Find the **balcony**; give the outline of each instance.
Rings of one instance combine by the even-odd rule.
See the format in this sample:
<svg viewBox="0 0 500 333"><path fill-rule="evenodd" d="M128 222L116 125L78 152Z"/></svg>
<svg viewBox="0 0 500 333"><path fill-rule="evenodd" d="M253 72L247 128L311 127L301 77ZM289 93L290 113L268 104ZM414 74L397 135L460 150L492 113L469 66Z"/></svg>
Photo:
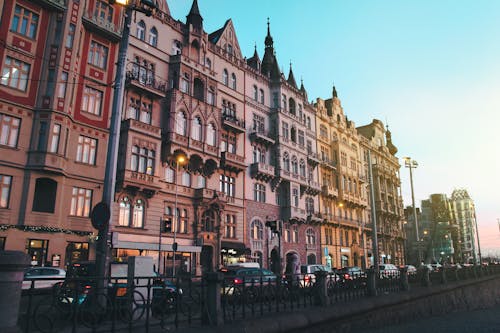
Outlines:
<svg viewBox="0 0 500 333"><path fill-rule="evenodd" d="M269 134L262 130L254 130L254 131L250 133L250 140L253 142L259 143L264 145L267 146L273 145L275 142L275 140L271 138Z"/></svg>
<svg viewBox="0 0 500 333"><path fill-rule="evenodd" d="M128 188L132 189L136 191L141 191L151 197L153 195L162 188L162 187L159 181L159 177L156 176L138 172L131 170L120 170L121 178L119 175L118 178L122 180L123 184L122 183L123 188Z"/></svg>
<svg viewBox="0 0 500 333"><path fill-rule="evenodd" d="M306 222L307 216L305 209L300 209L302 208L287 206L289 207L282 207L281 210L281 219L285 221L297 222L302 223Z"/></svg>
<svg viewBox="0 0 500 333"><path fill-rule="evenodd" d="M228 130L238 133L244 133L245 131L245 121L236 117L236 116L226 114L222 114L222 125Z"/></svg>
<svg viewBox="0 0 500 333"><path fill-rule="evenodd" d="M267 182L274 178L275 174L275 167L267 164L257 162L250 165L250 171L251 177L256 179L259 180Z"/></svg>
<svg viewBox="0 0 500 333"><path fill-rule="evenodd" d="M313 152L309 150L308 151L308 157L307 155L308 162L311 166L315 167L320 163L320 159L317 153Z"/></svg>
<svg viewBox="0 0 500 333"><path fill-rule="evenodd" d="M98 13L91 10L86 10L82 17L83 26L90 31L106 37L113 42L119 42L122 37L122 29L113 23L107 20L98 15Z"/></svg>
<svg viewBox="0 0 500 333"><path fill-rule="evenodd" d="M239 155L227 152L221 152L221 157L220 164L221 168L227 170L238 173L245 170L246 169L246 165L244 161L244 157L240 156Z"/></svg>
<svg viewBox="0 0 500 333"><path fill-rule="evenodd" d="M40 169L45 170L49 170L56 173L64 174L67 167L67 160L64 156L56 154L46 152L30 151L28 155L28 164L30 168Z"/></svg>
<svg viewBox="0 0 500 333"><path fill-rule="evenodd" d="M148 77L146 74L142 74L137 71L128 71L126 74L126 84L129 88L131 86L137 88L142 91L146 91L160 98L166 97L167 87L167 82L155 79L154 77Z"/></svg>
<svg viewBox="0 0 500 333"><path fill-rule="evenodd" d="M161 139L161 129L158 127L148 124L139 121L134 119L128 119L124 121L123 121L121 130L131 130L150 136L160 139Z"/></svg>
<svg viewBox="0 0 500 333"><path fill-rule="evenodd" d="M64 12L66 9L66 0L32 0L32 1L49 10Z"/></svg>
<svg viewBox="0 0 500 333"><path fill-rule="evenodd" d="M320 212L309 212L307 217L307 221L314 224L319 224L324 222L325 220Z"/></svg>
<svg viewBox="0 0 500 333"><path fill-rule="evenodd" d="M323 185L321 189L322 195L326 197L334 198L338 197L338 191L335 187L327 185Z"/></svg>
<svg viewBox="0 0 500 333"><path fill-rule="evenodd" d="M324 157L321 157L321 165L332 170L336 170L336 163L328 158Z"/></svg>
<svg viewBox="0 0 500 333"><path fill-rule="evenodd" d="M321 191L321 187L319 183L314 181L309 180L306 184L301 184L301 191L302 195L304 193L314 196L320 193Z"/></svg>
<svg viewBox="0 0 500 333"><path fill-rule="evenodd" d="M217 193L213 190L204 188L199 188L201 189L195 189L194 192L194 198L197 199L205 199L209 200L213 198L214 198L214 194Z"/></svg>

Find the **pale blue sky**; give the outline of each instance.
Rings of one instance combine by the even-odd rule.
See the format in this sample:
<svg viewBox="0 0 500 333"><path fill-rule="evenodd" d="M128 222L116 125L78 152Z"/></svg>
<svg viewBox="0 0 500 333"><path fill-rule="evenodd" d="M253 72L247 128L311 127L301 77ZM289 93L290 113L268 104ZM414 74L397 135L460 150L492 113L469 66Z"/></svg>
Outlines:
<svg viewBox="0 0 500 333"><path fill-rule="evenodd" d="M482 248L500 248L500 233L496 222L500 215L498 193L500 186L500 131L496 128L500 123L500 1L492 0L380 0L310 1L290 0L286 1L268 0L241 1L237 0L198 0L206 31L213 32L222 26L231 17L244 56L251 57L256 42L259 55L263 55L268 16L278 60L286 75L291 61L296 79L303 78L310 99L330 98L334 82L346 114L358 126L370 123L374 117L389 123L399 157L410 156L419 162L419 168L414 171L414 183L417 206L432 193L451 193L454 188L466 188L475 201ZM167 0L172 16L184 22L193 0ZM412 205L408 170L402 168L402 189L405 205Z"/></svg>

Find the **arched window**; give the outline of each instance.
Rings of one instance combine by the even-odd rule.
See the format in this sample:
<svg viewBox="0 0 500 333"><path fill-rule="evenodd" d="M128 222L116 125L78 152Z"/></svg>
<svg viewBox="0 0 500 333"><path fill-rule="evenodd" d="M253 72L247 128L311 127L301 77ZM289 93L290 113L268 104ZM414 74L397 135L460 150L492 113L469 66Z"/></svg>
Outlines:
<svg viewBox="0 0 500 333"><path fill-rule="evenodd" d="M312 265L316 264L316 255L311 253L307 257L307 263L308 265Z"/></svg>
<svg viewBox="0 0 500 333"><path fill-rule="evenodd" d="M253 146L253 163L258 163L259 161L259 152L257 146Z"/></svg>
<svg viewBox="0 0 500 333"><path fill-rule="evenodd" d="M141 20L138 24L137 22L137 28L136 37L141 40L144 41L145 39L145 34L146 26L144 22L144 21Z"/></svg>
<svg viewBox="0 0 500 333"><path fill-rule="evenodd" d="M306 175L305 161L302 159L301 158L299 167L300 175L300 176L305 177Z"/></svg>
<svg viewBox="0 0 500 333"><path fill-rule="evenodd" d="M290 98L289 99L289 112L290 114L295 116L296 114L296 105L294 99Z"/></svg>
<svg viewBox="0 0 500 333"><path fill-rule="evenodd" d="M205 61L205 66L209 69L211 69L212 65L211 64L211 60L208 58L206 58Z"/></svg>
<svg viewBox="0 0 500 333"><path fill-rule="evenodd" d="M292 142L296 143L297 141L297 131L295 127L292 127L290 131L290 138Z"/></svg>
<svg viewBox="0 0 500 333"><path fill-rule="evenodd" d="M316 235L315 231L311 228L308 228L306 231L306 244L313 245L317 244L316 243Z"/></svg>
<svg viewBox="0 0 500 333"><path fill-rule="evenodd" d="M154 27L150 29L149 36L149 44L155 47L157 46L158 38L158 32L156 28Z"/></svg>
<svg viewBox="0 0 500 333"><path fill-rule="evenodd" d="M119 225L122 226L129 226L131 211L130 199L128 197L124 197L120 200L119 207Z"/></svg>
<svg viewBox="0 0 500 333"><path fill-rule="evenodd" d="M264 90L262 89L260 89L260 103L262 104L266 103L265 102Z"/></svg>
<svg viewBox="0 0 500 333"><path fill-rule="evenodd" d="M296 207L300 206L299 205L299 192L297 188L293 188L292 193L293 206Z"/></svg>
<svg viewBox="0 0 500 333"><path fill-rule="evenodd" d="M228 79L229 81L228 75L228 71L225 69L224 68L222 75L222 80L224 85L228 86L229 84Z"/></svg>
<svg viewBox="0 0 500 333"><path fill-rule="evenodd" d="M263 240L263 223L259 220L254 220L251 225L251 239L256 240Z"/></svg>
<svg viewBox="0 0 500 333"><path fill-rule="evenodd" d="M176 114L176 118L175 131L177 134L185 136L186 134L186 117L184 113L185 112L180 111Z"/></svg>
<svg viewBox="0 0 500 333"><path fill-rule="evenodd" d="M292 228L292 242L294 243L298 243L298 227L297 225L293 225Z"/></svg>
<svg viewBox="0 0 500 333"><path fill-rule="evenodd" d="M142 228L144 223L144 202L140 199L138 199L135 204L133 210L133 216L132 227L138 228Z"/></svg>
<svg viewBox="0 0 500 333"><path fill-rule="evenodd" d="M204 101L204 85L202 80L198 78L195 78L193 84L193 97L201 101Z"/></svg>
<svg viewBox="0 0 500 333"><path fill-rule="evenodd" d="M284 167L285 171L289 171L288 172L290 171L290 161L288 153L285 152L284 156L283 157L283 169Z"/></svg>
<svg viewBox="0 0 500 333"><path fill-rule="evenodd" d="M191 131L191 137L192 139L197 141L201 141L202 137L202 125L201 118L199 117L195 117L192 122Z"/></svg>
<svg viewBox="0 0 500 333"><path fill-rule="evenodd" d="M231 87L232 89L236 89L236 75L233 73L232 72L231 79Z"/></svg>
<svg viewBox="0 0 500 333"><path fill-rule="evenodd" d="M297 158L298 157L294 156L293 155L291 163L292 169L292 173L294 174L298 174L298 163Z"/></svg>
<svg viewBox="0 0 500 333"><path fill-rule="evenodd" d="M253 88L253 99L256 101L258 101L258 89L256 85L254 85Z"/></svg>
<svg viewBox="0 0 500 333"><path fill-rule="evenodd" d="M203 213L202 221L202 225L203 231L208 232L213 232L215 228L215 224L216 220L215 212L212 210L208 210Z"/></svg>
<svg viewBox="0 0 500 333"><path fill-rule="evenodd" d="M215 126L213 123L209 123L207 127L206 140L207 144L211 146L216 146L216 133Z"/></svg>

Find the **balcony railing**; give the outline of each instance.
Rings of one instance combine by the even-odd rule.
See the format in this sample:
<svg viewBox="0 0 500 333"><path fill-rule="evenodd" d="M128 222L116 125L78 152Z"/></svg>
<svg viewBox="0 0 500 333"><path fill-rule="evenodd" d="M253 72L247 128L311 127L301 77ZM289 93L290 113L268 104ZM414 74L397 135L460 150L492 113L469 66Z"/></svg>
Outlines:
<svg viewBox="0 0 500 333"><path fill-rule="evenodd" d="M253 130L250 134L250 140L259 143L266 145L273 145L275 142L275 140L271 138L271 136L263 130Z"/></svg>
<svg viewBox="0 0 500 333"><path fill-rule="evenodd" d="M257 162L250 165L250 170L251 176L257 179L258 180L268 181L275 177L275 170L274 166L263 163L259 163Z"/></svg>
<svg viewBox="0 0 500 333"><path fill-rule="evenodd" d="M226 114L222 114L222 122L223 126L238 133L242 133L245 132L245 122L244 120L231 115Z"/></svg>
<svg viewBox="0 0 500 333"><path fill-rule="evenodd" d="M66 7L66 0L32 0L32 1L41 5L41 6L50 10L60 11L61 12L65 11Z"/></svg>
<svg viewBox="0 0 500 333"><path fill-rule="evenodd" d="M114 42L118 42L122 37L122 29L109 20L103 18L96 12L92 10L88 10L83 13L82 21L85 27L91 31L101 34L107 37Z"/></svg>
<svg viewBox="0 0 500 333"><path fill-rule="evenodd" d="M126 74L127 84L131 84L142 89L145 89L161 97L165 97L167 90L167 82L159 80L146 74L142 74L137 71L128 71Z"/></svg>

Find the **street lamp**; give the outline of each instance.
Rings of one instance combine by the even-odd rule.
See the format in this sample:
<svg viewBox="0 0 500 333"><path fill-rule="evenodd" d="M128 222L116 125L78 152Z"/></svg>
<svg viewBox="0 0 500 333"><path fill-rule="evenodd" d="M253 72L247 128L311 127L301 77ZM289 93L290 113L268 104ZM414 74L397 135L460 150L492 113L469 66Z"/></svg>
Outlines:
<svg viewBox="0 0 500 333"><path fill-rule="evenodd" d="M123 100L126 56L129 42L130 28L133 10L142 12L149 16L156 7L152 1L144 0L116 0L117 4L124 6L125 10L124 24L119 49L114 86L109 135L107 150L102 202L110 209L110 217L112 217L112 204L114 200L117 166L120 128L121 124L121 115ZM109 223L104 223L99 230L98 239L96 246L96 264L97 276L102 277L106 276L106 270L109 264L110 256L110 240Z"/></svg>
<svg viewBox="0 0 500 333"><path fill-rule="evenodd" d="M415 224L415 228L417 245L418 263L420 264L422 260L420 243L419 232L418 222L417 217L417 213L415 204L414 189L413 182L412 169L414 169L418 167L418 163L414 160L413 160L409 157L404 157L405 165L405 167L409 168L410 173L410 177L411 193L412 198L413 216Z"/></svg>
<svg viewBox="0 0 500 333"><path fill-rule="evenodd" d="M176 170L175 181L175 196L174 209L173 240L172 248L173 252L173 267L172 274L174 278L176 274L176 253L178 246L176 239L177 230L179 226L178 220L179 221L178 202L178 182L180 166L186 165L187 161L187 157L184 153L180 152L175 155Z"/></svg>

